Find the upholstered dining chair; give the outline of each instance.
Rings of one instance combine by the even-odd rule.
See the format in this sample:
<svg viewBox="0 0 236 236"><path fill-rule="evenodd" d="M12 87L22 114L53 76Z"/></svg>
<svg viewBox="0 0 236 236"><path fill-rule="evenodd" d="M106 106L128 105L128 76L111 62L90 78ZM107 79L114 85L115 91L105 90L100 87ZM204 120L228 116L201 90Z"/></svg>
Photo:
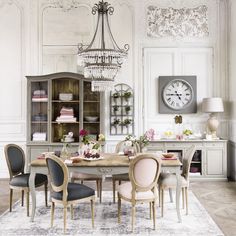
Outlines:
<svg viewBox="0 0 236 236"><path fill-rule="evenodd" d="M132 205L132 232L134 228L135 216L135 205L138 203L149 203L151 206L150 211L152 207L153 225L155 230L156 212L156 202L158 198L157 187L157 182L159 177L161 165L160 166L160 161L155 155L151 154L140 154L135 158L131 161L129 169L129 175L130 181L122 184L118 186L117 190L118 194L118 221L120 224L121 210L121 199L130 202Z"/></svg>
<svg viewBox="0 0 236 236"><path fill-rule="evenodd" d="M26 207L27 205L27 216L29 216L29 178L30 174L28 173L24 173L25 163L25 156L24 152L22 148L15 144L9 144L4 147L5 156L9 172L10 178L9 184L10 190L10 213L12 210L12 206L13 190L18 190L22 191L22 207L24 204L24 192L26 192L27 200ZM35 186L38 187L44 185L45 191L45 204L47 207L47 190L48 180L46 175L40 174L36 174L35 181Z"/></svg>
<svg viewBox="0 0 236 236"><path fill-rule="evenodd" d="M126 174L121 174L113 175L112 177L113 193L113 201L115 204L115 197L116 185L117 180L119 184L119 186L122 182L123 181L129 181L129 174L127 173L128 174L124 173ZM125 142L127 141L124 140L119 142L118 142L115 149L115 153L123 152ZM139 153L140 152L140 148L138 144L139 143L134 143L134 144L133 148L135 153Z"/></svg>
<svg viewBox="0 0 236 236"><path fill-rule="evenodd" d="M183 166L182 167L182 171L180 183L181 185L182 193L183 209L184 207L184 201L186 205L186 216L188 213L188 198L189 178L189 174L191 162L193 157L196 150L196 147L197 146L193 145L187 149L183 158L182 162ZM175 189L177 184L176 176L175 174L165 173L161 173L158 181L159 191L159 203L161 206L161 214L163 218L164 212L164 190L167 189L171 191L169 191L171 199L172 199L171 189Z"/></svg>
<svg viewBox="0 0 236 236"><path fill-rule="evenodd" d="M72 172L71 178L71 182L73 183L77 181L80 181L81 184L84 184L84 181L96 181L97 195L97 197L99 197L100 204L102 201L102 176L97 175L93 174L82 173L76 172Z"/></svg>
<svg viewBox="0 0 236 236"><path fill-rule="evenodd" d="M51 227L53 227L54 214L55 204L56 203L62 204L64 208L64 233L66 233L66 224L67 206L70 205L71 213L71 219L73 219L73 204L86 200L89 200L91 203L92 227L94 227L94 211L95 191L87 186L77 183L69 183L69 173L67 167L61 159L54 155L46 156L46 161L49 173L51 186L52 187L51 196L52 205L51 210Z"/></svg>

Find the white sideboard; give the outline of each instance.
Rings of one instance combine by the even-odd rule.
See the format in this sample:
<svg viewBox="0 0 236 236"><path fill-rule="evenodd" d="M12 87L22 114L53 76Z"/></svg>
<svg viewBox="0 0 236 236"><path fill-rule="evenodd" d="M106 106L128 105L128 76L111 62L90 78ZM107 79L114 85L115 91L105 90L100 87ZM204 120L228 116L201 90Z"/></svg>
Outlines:
<svg viewBox="0 0 236 236"><path fill-rule="evenodd" d="M147 147L147 152L155 152L159 151L166 152L176 152L181 159L185 154L187 148L194 144L196 147L196 151L192 161L190 169L190 173L191 179L208 179L223 180L227 180L227 140L223 140L218 140L211 141L207 140L180 140L182 141L175 140L161 140L151 141Z"/></svg>

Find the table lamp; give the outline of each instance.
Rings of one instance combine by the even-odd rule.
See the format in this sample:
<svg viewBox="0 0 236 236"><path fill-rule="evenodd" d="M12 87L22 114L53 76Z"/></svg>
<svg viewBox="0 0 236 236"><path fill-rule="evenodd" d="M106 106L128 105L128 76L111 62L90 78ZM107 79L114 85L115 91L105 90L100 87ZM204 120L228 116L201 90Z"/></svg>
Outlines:
<svg viewBox="0 0 236 236"><path fill-rule="evenodd" d="M202 104L202 111L207 113L211 113L209 118L207 122L207 126L209 131L211 132L212 138L213 139L218 139L216 132L219 125L219 121L217 120L216 113L223 112L224 112L224 110L222 98L217 97L214 97L210 98L204 98Z"/></svg>

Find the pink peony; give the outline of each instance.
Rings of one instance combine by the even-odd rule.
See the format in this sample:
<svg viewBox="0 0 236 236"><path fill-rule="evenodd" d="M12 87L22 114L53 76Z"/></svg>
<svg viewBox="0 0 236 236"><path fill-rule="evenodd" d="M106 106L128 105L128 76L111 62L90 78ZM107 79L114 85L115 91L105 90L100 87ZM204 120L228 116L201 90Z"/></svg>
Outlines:
<svg viewBox="0 0 236 236"><path fill-rule="evenodd" d="M85 129L81 129L83 130L80 130L79 135L83 137L89 134L88 133Z"/></svg>

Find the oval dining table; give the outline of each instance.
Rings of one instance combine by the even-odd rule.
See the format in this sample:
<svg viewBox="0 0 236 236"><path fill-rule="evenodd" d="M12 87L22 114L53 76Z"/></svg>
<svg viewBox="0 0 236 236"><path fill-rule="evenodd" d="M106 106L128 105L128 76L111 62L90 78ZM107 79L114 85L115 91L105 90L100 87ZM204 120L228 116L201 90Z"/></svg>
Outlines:
<svg viewBox="0 0 236 236"><path fill-rule="evenodd" d="M129 169L130 160L127 156L121 155L116 154L118 153L102 153L101 155L102 159L93 161L90 161L81 159L78 163L74 163L66 162L68 169L69 173L76 171L82 173L86 173L100 175L104 176L108 175L112 175L128 173ZM30 164L30 170L29 187L32 200L32 209L30 221L34 221L36 206L36 199L35 184L34 182L36 173L39 173L48 175L48 170L46 164L46 159L34 159ZM161 160L161 171L164 172L175 173L176 175L177 186L176 189L176 209L177 213L178 221L181 222L180 207L179 203L180 201L180 195L181 189L180 180L181 168L182 164L178 158L174 160Z"/></svg>

